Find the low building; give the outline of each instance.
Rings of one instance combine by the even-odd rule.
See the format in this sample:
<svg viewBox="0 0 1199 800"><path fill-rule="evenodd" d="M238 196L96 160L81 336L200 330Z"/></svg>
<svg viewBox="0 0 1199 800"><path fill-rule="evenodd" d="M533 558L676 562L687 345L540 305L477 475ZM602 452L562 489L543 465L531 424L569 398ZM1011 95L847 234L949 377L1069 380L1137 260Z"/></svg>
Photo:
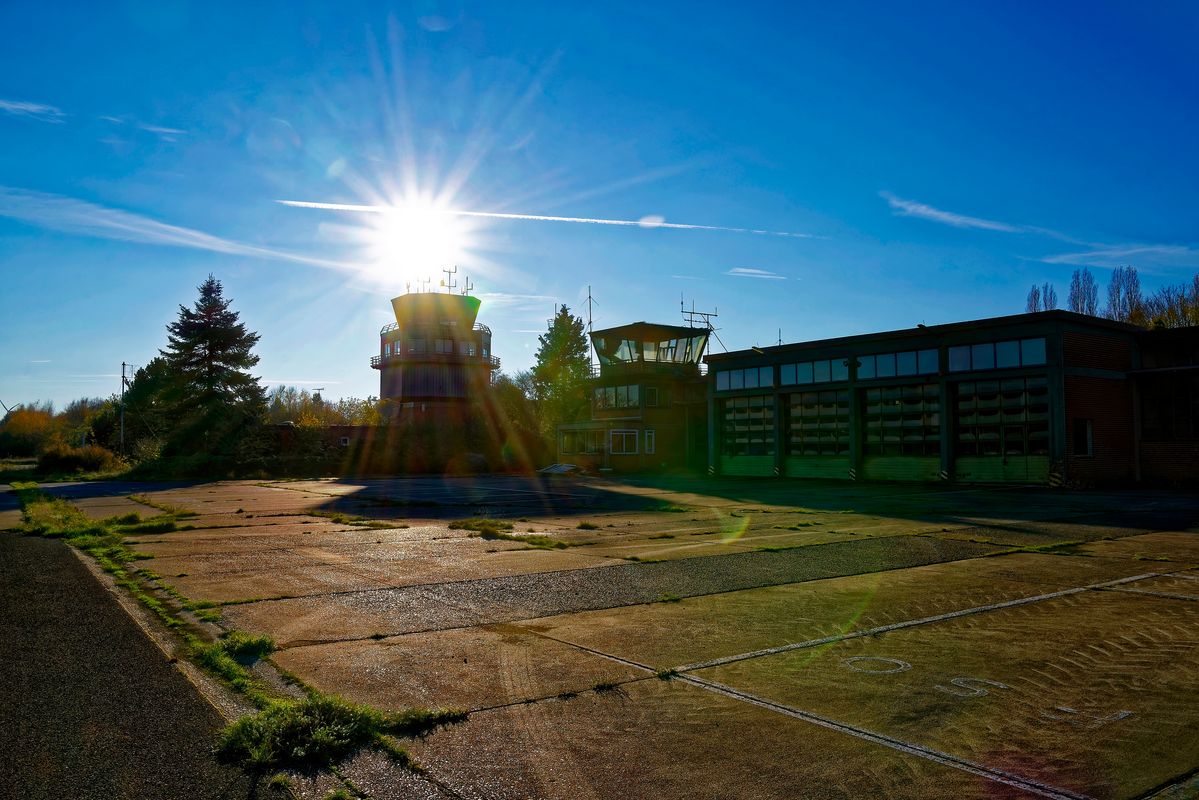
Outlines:
<svg viewBox="0 0 1199 800"><path fill-rule="evenodd" d="M1049 311L709 355L708 468L714 474L889 480L1095 484L1139 481L1194 481L1199 472L1199 387L1197 383L1199 328L1156 331L1065 311Z"/></svg>
<svg viewBox="0 0 1199 800"><path fill-rule="evenodd" d="M619 471L662 470L676 468L702 469L707 460L707 384L701 361L710 332L706 329L639 322L592 332L591 338L599 363L588 385L589 411L586 420L565 424L558 428L558 461L595 469Z"/></svg>
<svg viewBox="0 0 1199 800"><path fill-rule="evenodd" d="M383 327L380 332L379 353L370 360L372 368L380 370L380 399L394 402L395 414L402 417L439 416L455 417L466 403L481 396L490 382L492 372L500 367L500 361L491 352L491 330L475 321L482 301L472 296L447 293L411 292L391 300L396 322Z"/></svg>

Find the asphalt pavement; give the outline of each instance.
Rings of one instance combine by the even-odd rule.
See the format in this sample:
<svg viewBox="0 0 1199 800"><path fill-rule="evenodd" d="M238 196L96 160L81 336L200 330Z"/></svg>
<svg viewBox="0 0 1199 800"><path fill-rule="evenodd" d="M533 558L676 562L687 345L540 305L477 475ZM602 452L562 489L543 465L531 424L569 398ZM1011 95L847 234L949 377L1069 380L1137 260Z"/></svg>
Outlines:
<svg viewBox="0 0 1199 800"><path fill-rule="evenodd" d="M173 800L254 797L254 787L239 770L218 764L210 753L223 720L137 626L63 542L0 532L0 798L35 800L43 798L128 798Z"/></svg>

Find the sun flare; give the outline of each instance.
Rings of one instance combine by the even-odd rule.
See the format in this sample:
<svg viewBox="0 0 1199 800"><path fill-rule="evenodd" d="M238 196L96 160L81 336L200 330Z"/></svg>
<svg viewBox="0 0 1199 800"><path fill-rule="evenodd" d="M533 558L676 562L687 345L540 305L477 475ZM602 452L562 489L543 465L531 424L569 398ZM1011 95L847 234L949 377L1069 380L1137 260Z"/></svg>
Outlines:
<svg viewBox="0 0 1199 800"><path fill-rule="evenodd" d="M367 261L380 277L399 278L414 281L437 277L440 270L467 260L472 243L472 230L468 220L455 214L450 208L426 200L411 200L393 203L386 212L373 216L360 233L367 250Z"/></svg>

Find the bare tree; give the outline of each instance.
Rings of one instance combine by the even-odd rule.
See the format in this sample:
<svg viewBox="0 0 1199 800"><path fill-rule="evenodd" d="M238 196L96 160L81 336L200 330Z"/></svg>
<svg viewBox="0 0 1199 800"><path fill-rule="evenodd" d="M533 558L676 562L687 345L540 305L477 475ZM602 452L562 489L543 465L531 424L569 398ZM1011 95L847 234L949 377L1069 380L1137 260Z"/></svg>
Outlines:
<svg viewBox="0 0 1199 800"><path fill-rule="evenodd" d="M1073 274L1068 298L1069 310L1079 313L1094 316L1098 315L1098 287L1088 268L1084 267L1080 270L1075 270Z"/></svg>
<svg viewBox="0 0 1199 800"><path fill-rule="evenodd" d="M1041 288L1041 309L1046 311L1056 309L1058 304L1058 300L1055 288L1049 282L1045 282Z"/></svg>
<svg viewBox="0 0 1199 800"><path fill-rule="evenodd" d="M1155 327L1175 328L1199 325L1199 273L1197 273L1189 284L1184 283L1179 285L1162 287L1145 301L1146 313L1149 324Z"/></svg>
<svg viewBox="0 0 1199 800"><path fill-rule="evenodd" d="M1138 273L1134 266L1117 267L1113 272L1108 288L1108 303L1103 315L1110 319L1143 326L1147 321L1145 303L1141 290Z"/></svg>
<svg viewBox="0 0 1199 800"><path fill-rule="evenodd" d="M1026 313L1030 313L1037 312L1042 310L1042 303L1041 288L1034 284L1030 289L1028 294L1026 304Z"/></svg>

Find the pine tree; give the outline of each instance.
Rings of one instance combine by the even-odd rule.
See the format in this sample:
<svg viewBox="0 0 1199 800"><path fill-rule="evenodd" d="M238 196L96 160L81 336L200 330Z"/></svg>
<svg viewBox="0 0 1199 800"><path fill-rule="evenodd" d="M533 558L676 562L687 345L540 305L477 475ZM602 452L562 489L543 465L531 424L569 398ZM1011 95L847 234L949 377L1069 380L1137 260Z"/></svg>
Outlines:
<svg viewBox="0 0 1199 800"><path fill-rule="evenodd" d="M547 332L539 337L539 348L536 354L536 363L532 371L532 383L541 418L543 435L552 440L558 424L576 419L587 406L586 384L590 374L588 357L589 347L584 331L584 324L581 318L573 316L563 304L549 325Z"/></svg>
<svg viewBox="0 0 1199 800"><path fill-rule="evenodd" d="M200 295L192 310L180 305L178 320L168 325L168 347L160 352L170 379L163 396L174 420L173 450L209 452L220 448L235 430L259 418L265 408L265 393L257 379L247 371L260 361L251 351L260 338L258 334L248 331L235 312L230 309L231 301L224 298L221 283L211 275L199 288Z"/></svg>

